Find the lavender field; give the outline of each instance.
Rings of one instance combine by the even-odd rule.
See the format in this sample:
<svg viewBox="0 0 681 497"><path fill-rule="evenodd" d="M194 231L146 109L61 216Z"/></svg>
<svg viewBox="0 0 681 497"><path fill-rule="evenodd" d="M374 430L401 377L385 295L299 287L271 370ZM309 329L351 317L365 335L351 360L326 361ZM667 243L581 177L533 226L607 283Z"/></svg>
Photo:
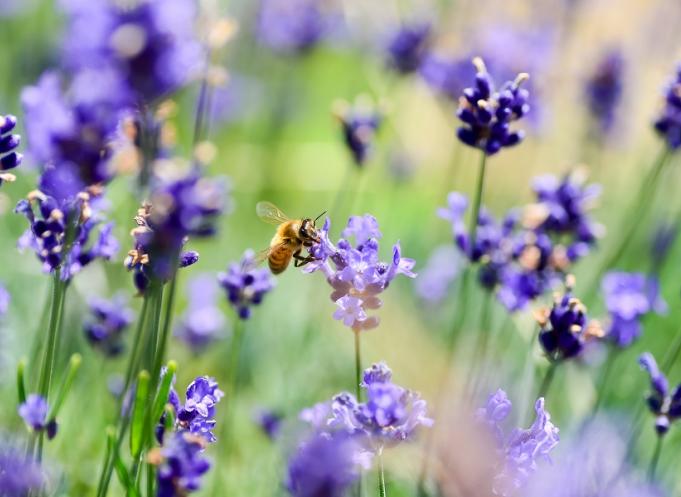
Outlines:
<svg viewBox="0 0 681 497"><path fill-rule="evenodd" d="M681 4L655 0L380 0L0 0L0 426L0 497L178 497L197 496L290 497L681 497L681 320L681 64Z"/></svg>

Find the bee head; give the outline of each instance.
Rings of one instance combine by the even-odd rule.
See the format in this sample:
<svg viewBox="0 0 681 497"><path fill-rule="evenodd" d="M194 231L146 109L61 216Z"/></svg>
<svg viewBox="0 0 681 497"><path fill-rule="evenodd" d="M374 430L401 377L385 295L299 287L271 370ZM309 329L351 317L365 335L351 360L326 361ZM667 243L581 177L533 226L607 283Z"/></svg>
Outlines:
<svg viewBox="0 0 681 497"><path fill-rule="evenodd" d="M310 242L319 243L321 241L316 228L313 219L307 218L302 221L299 231L299 237L305 242Z"/></svg>

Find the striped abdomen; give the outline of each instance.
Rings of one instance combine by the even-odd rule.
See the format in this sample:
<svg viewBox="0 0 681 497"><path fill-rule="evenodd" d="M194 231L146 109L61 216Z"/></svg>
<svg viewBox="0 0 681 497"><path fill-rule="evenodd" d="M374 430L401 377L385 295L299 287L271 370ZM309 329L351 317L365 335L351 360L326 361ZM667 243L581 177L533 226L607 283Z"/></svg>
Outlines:
<svg viewBox="0 0 681 497"><path fill-rule="evenodd" d="M286 270L291 260L294 250L294 248L291 243L282 243L272 248L268 257L268 265L273 274L278 274Z"/></svg>

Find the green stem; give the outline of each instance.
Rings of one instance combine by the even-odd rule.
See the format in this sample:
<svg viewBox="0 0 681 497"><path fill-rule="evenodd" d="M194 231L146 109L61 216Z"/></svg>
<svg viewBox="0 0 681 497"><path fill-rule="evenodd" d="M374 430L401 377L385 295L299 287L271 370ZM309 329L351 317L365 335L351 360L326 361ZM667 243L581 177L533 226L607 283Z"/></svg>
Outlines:
<svg viewBox="0 0 681 497"><path fill-rule="evenodd" d="M379 452L378 458L379 472L379 497L387 497L386 488L385 477L383 460L382 453Z"/></svg>
<svg viewBox="0 0 681 497"><path fill-rule="evenodd" d="M472 206L473 208L470 220L469 233L469 252L472 252L475 246L478 221L480 209L482 203L487 157L486 153L482 152L478 174L477 183L474 200Z"/></svg>
<svg viewBox="0 0 681 497"><path fill-rule="evenodd" d="M238 372L244 333L245 322L237 317L230 347L230 358L227 373L227 382L226 397L227 405L221 437L225 452L229 455L232 449L232 438L235 410L237 405L236 401L238 389Z"/></svg>
<svg viewBox="0 0 681 497"><path fill-rule="evenodd" d="M163 324L158 345L156 349L153 373L152 376L152 383L158 383L160 375L161 367L165 360L167 341L172 322L174 302L176 293L177 283L177 272L172 278L170 282L167 296L163 313Z"/></svg>
<svg viewBox="0 0 681 497"><path fill-rule="evenodd" d="M657 440L656 445L648 470L648 479L651 484L654 482L657 467L660 457L662 447L662 443L665 437L659 435Z"/></svg>
<svg viewBox="0 0 681 497"><path fill-rule="evenodd" d="M469 369L466 380L466 388L467 396L472 400L475 395L478 381L478 375L476 371L475 365L485 361L490 332L491 334L489 323L490 323L492 295L491 291L485 291L484 299L481 306L480 325L476 338L475 349L470 362Z"/></svg>
<svg viewBox="0 0 681 497"><path fill-rule="evenodd" d="M538 392L536 398L546 397L553 380L558 363L558 361L552 361L549 366L543 379Z"/></svg>
<svg viewBox="0 0 681 497"><path fill-rule="evenodd" d="M616 358L619 357L618 351L614 349L609 349L608 354L600 380L597 392L597 398L593 410L593 417L597 414L605 398L606 389Z"/></svg>
<svg viewBox="0 0 681 497"><path fill-rule="evenodd" d="M361 366L361 359L360 336L360 331L353 331L354 335L355 366L355 382L356 398L358 402L361 402L361 381L362 383L361 375L362 371Z"/></svg>

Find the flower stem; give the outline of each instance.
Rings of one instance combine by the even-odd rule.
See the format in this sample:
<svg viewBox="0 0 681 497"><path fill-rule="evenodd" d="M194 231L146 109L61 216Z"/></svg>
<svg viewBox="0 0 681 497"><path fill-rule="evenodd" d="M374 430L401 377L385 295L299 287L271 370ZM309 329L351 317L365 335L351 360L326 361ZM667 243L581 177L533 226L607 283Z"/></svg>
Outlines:
<svg viewBox="0 0 681 497"><path fill-rule="evenodd" d="M378 457L379 473L379 497L387 497L386 488L384 468L383 462L382 453L379 453Z"/></svg>
<svg viewBox="0 0 681 497"><path fill-rule="evenodd" d="M485 295L481 307L481 313L479 322L480 326L477 333L474 354L470 357L471 362L466 380L466 396L472 400L475 395L478 386L479 374L475 369L476 362L485 360L489 336L491 332L490 328L492 293L489 291L485 291Z"/></svg>
<svg viewBox="0 0 681 497"><path fill-rule="evenodd" d="M355 379L356 398L358 402L361 402L361 360L360 337L360 331L354 331L354 338L355 360Z"/></svg>
<svg viewBox="0 0 681 497"><path fill-rule="evenodd" d="M238 372L244 333L245 322L237 317L231 342L229 356L230 358L227 373L227 385L226 392L227 408L224 419L224 425L221 431L221 437L223 440L224 450L226 454L230 454L232 447L232 437L238 387Z"/></svg>
<svg viewBox="0 0 681 497"><path fill-rule="evenodd" d="M470 219L469 234L469 252L472 252L476 242L476 235L479 215L483 194L486 165L487 156L485 152L482 152L478 174L477 183L474 200L472 205L473 207L472 214Z"/></svg>
<svg viewBox="0 0 681 497"><path fill-rule="evenodd" d="M177 285L177 272L170 281L163 313L163 323L159 340L156 349L152 379L152 384L157 384L159 380L161 368L165 358L167 345L167 341L172 322L174 303Z"/></svg>
<svg viewBox="0 0 681 497"><path fill-rule="evenodd" d="M653 455L651 459L650 464L648 470L648 481L652 484L655 478L655 475L661 452L662 447L662 443L665 437L662 436L658 435L658 437Z"/></svg>
<svg viewBox="0 0 681 497"><path fill-rule="evenodd" d="M604 400L606 392L606 388L616 359L619 355L615 349L609 349L607 358L602 372L597 390L597 398L594 406L592 415L595 416L598 412Z"/></svg>
<svg viewBox="0 0 681 497"><path fill-rule="evenodd" d="M543 379L537 394L536 398L546 397L553 380L558 363L558 361L551 361L548 369Z"/></svg>

